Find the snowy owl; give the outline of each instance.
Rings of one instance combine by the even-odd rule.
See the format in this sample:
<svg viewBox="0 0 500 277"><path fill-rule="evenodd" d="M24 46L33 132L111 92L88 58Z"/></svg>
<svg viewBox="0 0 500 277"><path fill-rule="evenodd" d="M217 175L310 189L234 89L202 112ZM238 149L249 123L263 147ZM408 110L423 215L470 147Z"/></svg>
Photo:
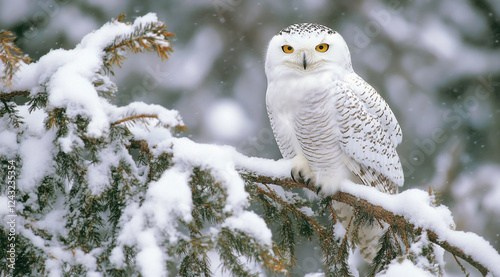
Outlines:
<svg viewBox="0 0 500 277"><path fill-rule="evenodd" d="M372 186L385 193L395 194L403 183L403 171L395 148L402 140L401 129L390 107L374 89L353 71L349 50L346 43L340 34L329 28L318 24L302 23L286 27L271 39L266 55L265 68L268 84L266 95L266 105L272 129L280 150L284 158L293 160L292 178L300 177L304 182L313 184L324 194L334 194L344 179L349 179L368 186ZM368 234L358 242L362 255L370 261L376 253L376 244L380 230L359 230ZM336 212L343 224L351 218L352 208L336 202Z"/></svg>

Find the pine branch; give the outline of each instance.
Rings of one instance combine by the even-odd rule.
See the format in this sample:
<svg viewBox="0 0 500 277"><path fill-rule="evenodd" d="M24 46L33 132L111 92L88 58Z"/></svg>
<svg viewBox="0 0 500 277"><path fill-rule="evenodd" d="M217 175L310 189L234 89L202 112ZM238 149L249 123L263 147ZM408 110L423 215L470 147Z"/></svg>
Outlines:
<svg viewBox="0 0 500 277"><path fill-rule="evenodd" d="M0 100L6 100L19 95L27 96L31 93L28 91L16 91L8 93L0 94Z"/></svg>
<svg viewBox="0 0 500 277"><path fill-rule="evenodd" d="M127 50L133 53L140 53L146 51L155 51L162 60L168 59L168 54L173 51L170 45L169 39L175 34L166 31L166 25L160 22L156 22L142 26L137 26L132 34L128 36L122 36L116 37L113 43L104 49L106 54L104 60L104 70L113 74L111 67L115 65L121 66L126 57L122 54ZM119 22L123 22L125 18L125 14L122 14L114 21Z"/></svg>
<svg viewBox="0 0 500 277"><path fill-rule="evenodd" d="M19 128L20 126L23 122L23 117L19 115L17 108L16 109L17 105L14 102L5 100L0 98L0 118L7 114L7 115L9 119L9 125L15 128Z"/></svg>
<svg viewBox="0 0 500 277"><path fill-rule="evenodd" d="M117 125L128 121L143 120L147 118L151 118L158 119L158 116L156 115L133 115L135 116L130 116L122 119L111 124L112 125Z"/></svg>
<svg viewBox="0 0 500 277"><path fill-rule="evenodd" d="M111 126L115 126L121 124L121 123L130 124L134 125L132 124L136 121L139 121L143 123L147 123L146 122L145 120L150 118L158 120L159 123L161 123L160 118L155 114L141 114L139 115L132 115L112 123L111 122ZM177 125L173 126L167 125L163 125L163 127L168 129L169 128L173 127L176 131L185 131L187 130L186 126L182 125Z"/></svg>
<svg viewBox="0 0 500 277"><path fill-rule="evenodd" d="M316 224L313 220L295 207L295 205L288 203L281 198L276 195L277 194L272 193L270 188L266 186L267 190L265 190L262 188L257 188L258 192L269 197L281 205L292 211L297 217L302 219L308 222L316 231L322 238L326 238L323 235L324 227Z"/></svg>
<svg viewBox="0 0 500 277"><path fill-rule="evenodd" d="M332 196L331 196L333 200L344 203L354 208L372 216L389 224L391 227L411 233L420 233L423 229L409 222L402 216L397 215L379 206L372 204L366 200L360 198L351 194L343 192L339 192ZM440 237L434 232L430 230L425 230L428 234L429 240L438 245L455 256L464 260L481 272L483 276L487 275L489 271L486 267L469 255L465 254L463 250L458 247L452 245L448 242ZM264 184L272 184L280 186L284 188L305 188L315 192L314 188L307 187L305 184L297 183L290 178L282 179L273 178L266 176L259 176L243 173L245 179L252 182Z"/></svg>
<svg viewBox="0 0 500 277"><path fill-rule="evenodd" d="M22 51L12 42L16 39L12 32L8 31L0 31L0 60L5 66L3 70L4 76L1 76L0 81L5 81L8 87L11 85L11 81L13 76L19 67L20 62L30 63L30 58L24 55Z"/></svg>

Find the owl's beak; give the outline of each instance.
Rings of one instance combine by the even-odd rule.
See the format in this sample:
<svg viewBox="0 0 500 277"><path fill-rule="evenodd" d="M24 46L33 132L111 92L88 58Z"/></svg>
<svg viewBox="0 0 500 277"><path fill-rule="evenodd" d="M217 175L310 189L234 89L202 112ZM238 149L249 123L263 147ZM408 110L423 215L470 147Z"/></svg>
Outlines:
<svg viewBox="0 0 500 277"><path fill-rule="evenodd" d="M306 59L306 55L307 54L303 53L303 61L302 62L304 70L306 70L307 64Z"/></svg>

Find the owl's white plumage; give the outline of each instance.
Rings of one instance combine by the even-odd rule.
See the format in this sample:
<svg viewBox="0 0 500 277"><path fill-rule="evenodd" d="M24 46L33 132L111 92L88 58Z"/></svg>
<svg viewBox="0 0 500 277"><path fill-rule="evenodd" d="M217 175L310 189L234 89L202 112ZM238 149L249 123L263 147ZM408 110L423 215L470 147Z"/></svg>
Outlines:
<svg viewBox="0 0 500 277"><path fill-rule="evenodd" d="M317 24L304 23L292 25L283 29L270 41L267 53L265 67L268 84L266 95L266 104L272 128L280 150L284 158L294 160L294 176L301 175L306 180L310 179L323 193L330 194L335 193L343 180L357 177L365 185L372 186L386 193L397 193L398 187L403 184L403 174L396 147L402 140L401 130L393 113L387 104L376 91L353 71L350 55L347 45L340 34L327 27Z"/></svg>

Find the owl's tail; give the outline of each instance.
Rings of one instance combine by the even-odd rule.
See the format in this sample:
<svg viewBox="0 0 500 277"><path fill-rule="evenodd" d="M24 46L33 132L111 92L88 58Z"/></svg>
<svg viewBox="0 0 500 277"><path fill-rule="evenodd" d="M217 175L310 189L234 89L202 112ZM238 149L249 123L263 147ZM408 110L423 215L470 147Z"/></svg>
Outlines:
<svg viewBox="0 0 500 277"><path fill-rule="evenodd" d="M378 240L382 236L384 229L380 225L376 224L372 226L361 226L358 231L358 241L356 242L362 256L366 261L371 263L373 259L376 255L379 249ZM347 230L348 226L354 212L354 209L350 206L346 204L335 201L334 200L333 205L338 219ZM348 236L350 241L352 241L353 230L352 223L351 224Z"/></svg>

